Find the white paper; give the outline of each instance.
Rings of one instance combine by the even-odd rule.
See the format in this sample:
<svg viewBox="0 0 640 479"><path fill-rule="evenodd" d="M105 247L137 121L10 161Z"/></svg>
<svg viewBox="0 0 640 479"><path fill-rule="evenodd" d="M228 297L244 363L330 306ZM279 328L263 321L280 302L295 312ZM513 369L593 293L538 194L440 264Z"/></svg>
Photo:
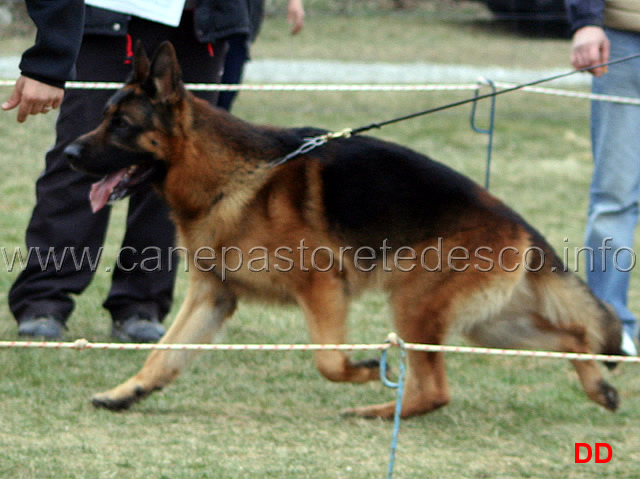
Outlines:
<svg viewBox="0 0 640 479"><path fill-rule="evenodd" d="M184 10L185 0L85 0L85 4L109 10L132 15L164 24L175 27L179 25L183 10Z"/></svg>

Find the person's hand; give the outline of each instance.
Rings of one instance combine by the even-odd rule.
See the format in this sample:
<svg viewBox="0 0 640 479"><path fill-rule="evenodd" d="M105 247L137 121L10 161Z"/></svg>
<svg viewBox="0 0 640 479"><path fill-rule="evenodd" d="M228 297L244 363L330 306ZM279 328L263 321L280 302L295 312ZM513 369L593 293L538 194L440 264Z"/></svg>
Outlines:
<svg viewBox="0 0 640 479"><path fill-rule="evenodd" d="M577 30L574 34L572 43L571 62L575 69L582 69L608 62L610 53L610 43L603 29L597 26L586 26ZM607 67L599 67L588 71L598 78L607 71Z"/></svg>
<svg viewBox="0 0 640 479"><path fill-rule="evenodd" d="M288 11L287 20L291 27L291 34L294 35L298 33L303 29L304 25L304 18L305 14L302 2L302 0L290 0L288 4Z"/></svg>
<svg viewBox="0 0 640 479"><path fill-rule="evenodd" d="M64 90L21 75L16 82L14 89L11 95L1 106L2 110L8 111L18 107L17 121L21 123L25 121L28 115L33 115L41 113L47 113L53 109L58 108L62 101L64 94Z"/></svg>

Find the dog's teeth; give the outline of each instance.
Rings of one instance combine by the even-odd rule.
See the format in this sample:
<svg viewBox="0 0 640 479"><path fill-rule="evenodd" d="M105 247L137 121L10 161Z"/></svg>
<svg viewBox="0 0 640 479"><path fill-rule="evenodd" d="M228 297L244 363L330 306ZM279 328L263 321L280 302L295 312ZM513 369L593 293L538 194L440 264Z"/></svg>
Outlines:
<svg viewBox="0 0 640 479"><path fill-rule="evenodd" d="M124 175L123 174L122 181L128 181L130 180L132 175L137 171L138 167L137 165L133 165L129 167Z"/></svg>

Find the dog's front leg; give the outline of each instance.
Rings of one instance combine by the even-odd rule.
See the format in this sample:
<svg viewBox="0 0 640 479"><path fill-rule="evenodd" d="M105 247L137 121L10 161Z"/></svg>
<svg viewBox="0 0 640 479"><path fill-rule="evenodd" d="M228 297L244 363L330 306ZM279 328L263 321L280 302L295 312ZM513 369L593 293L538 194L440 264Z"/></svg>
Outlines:
<svg viewBox="0 0 640 479"><path fill-rule="evenodd" d="M186 298L174 322L161 340L159 344L179 344L210 343L224 320L232 314L236 306L235 295L213 274L201 272L191 272L189 287ZM193 356L196 351L168 350L154 350L149 356L140 372L114 389L94 396L92 402L94 406L115 410L125 409L135 402L155 391L161 389L177 377Z"/></svg>
<svg viewBox="0 0 640 479"><path fill-rule="evenodd" d="M317 273L313 279L305 283L303 288L297 293L297 300L304 312L312 342L320 344L344 344L346 337L346 323L349 299L345 292L345 287L341 279L322 273ZM379 361L374 359L354 362L342 351L323 350L313 352L316 366L323 376L332 381L362 383L367 381L379 379Z"/></svg>

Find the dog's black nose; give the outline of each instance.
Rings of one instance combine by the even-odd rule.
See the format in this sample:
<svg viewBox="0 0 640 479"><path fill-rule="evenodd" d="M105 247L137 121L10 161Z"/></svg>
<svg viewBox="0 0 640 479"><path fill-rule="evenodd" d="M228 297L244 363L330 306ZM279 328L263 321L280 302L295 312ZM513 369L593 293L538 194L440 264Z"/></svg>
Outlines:
<svg viewBox="0 0 640 479"><path fill-rule="evenodd" d="M69 162L80 159L81 155L81 146L76 143L71 143L64 149L64 153L66 157Z"/></svg>

